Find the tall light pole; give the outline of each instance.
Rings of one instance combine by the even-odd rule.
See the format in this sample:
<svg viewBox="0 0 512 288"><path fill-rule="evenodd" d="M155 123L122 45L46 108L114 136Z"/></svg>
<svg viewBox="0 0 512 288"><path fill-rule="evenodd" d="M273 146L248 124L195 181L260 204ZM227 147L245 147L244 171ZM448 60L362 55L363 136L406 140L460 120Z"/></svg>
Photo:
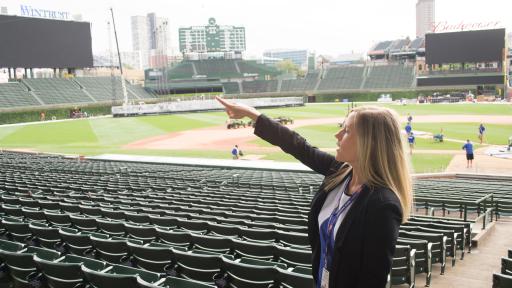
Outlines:
<svg viewBox="0 0 512 288"><path fill-rule="evenodd" d="M128 98L125 81L124 80L123 68L121 58L118 41L115 23L114 17L113 8L110 8L112 20L113 27L114 29L114 33L116 44L117 51L121 76L120 75L122 88L124 99L124 106L128 105Z"/></svg>

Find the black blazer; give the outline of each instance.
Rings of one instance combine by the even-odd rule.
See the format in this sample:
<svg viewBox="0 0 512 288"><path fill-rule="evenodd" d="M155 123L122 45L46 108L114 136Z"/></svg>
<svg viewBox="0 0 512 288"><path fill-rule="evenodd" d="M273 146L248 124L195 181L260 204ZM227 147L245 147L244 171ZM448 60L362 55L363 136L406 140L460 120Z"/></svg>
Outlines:
<svg viewBox="0 0 512 288"><path fill-rule="evenodd" d="M332 272L330 270L329 288L376 288L385 287L388 275L391 269L392 259L402 217L401 205L396 194L387 188L364 185L357 199L347 213L336 235ZM292 155L311 169L325 176L335 173L342 167L351 169L347 164L336 161L334 156L312 147L305 139L295 132L263 115L260 115L256 122L254 133L258 136L272 144L279 146L283 151ZM312 257L313 277L316 284L318 274L320 254L320 243L318 217L321 209L329 192L325 190L325 178L319 190L312 199L310 211L308 217L308 235L312 250Z"/></svg>

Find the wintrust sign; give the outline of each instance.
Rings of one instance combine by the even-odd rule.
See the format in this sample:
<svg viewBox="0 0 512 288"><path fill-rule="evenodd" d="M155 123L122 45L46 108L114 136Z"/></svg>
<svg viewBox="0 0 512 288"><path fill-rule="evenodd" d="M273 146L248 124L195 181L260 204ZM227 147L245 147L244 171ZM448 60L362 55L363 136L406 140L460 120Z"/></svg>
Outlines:
<svg viewBox="0 0 512 288"><path fill-rule="evenodd" d="M30 6L21 4L23 5L20 5L21 12L21 16L30 17L34 17L51 19L60 20L70 20L70 12L56 11L44 9L34 8Z"/></svg>

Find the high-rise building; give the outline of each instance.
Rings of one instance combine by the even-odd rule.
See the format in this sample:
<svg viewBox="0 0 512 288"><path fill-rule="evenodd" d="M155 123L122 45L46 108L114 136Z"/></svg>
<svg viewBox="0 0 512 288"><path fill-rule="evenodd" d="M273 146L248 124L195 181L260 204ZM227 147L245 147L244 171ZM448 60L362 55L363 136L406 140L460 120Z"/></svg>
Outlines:
<svg viewBox="0 0 512 288"><path fill-rule="evenodd" d="M155 13L150 13L145 16L131 16L132 38L132 45L133 51L138 53L141 58L139 62L140 64L140 69L145 69L151 66L150 64L158 62L160 66L167 65L160 61L152 61L149 59L157 54L159 58L166 59L168 55L172 54L171 36L168 19L163 17L157 17Z"/></svg>
<svg viewBox="0 0 512 288"><path fill-rule="evenodd" d="M432 32L435 21L435 0L418 0L416 4L416 37L424 37L427 32Z"/></svg>
<svg viewBox="0 0 512 288"><path fill-rule="evenodd" d="M245 33L245 27L227 26L219 26L216 22L215 18L210 18L207 26L201 26L183 27L179 29L179 48L181 53L199 53L222 52L231 52L240 53L246 50Z"/></svg>
<svg viewBox="0 0 512 288"><path fill-rule="evenodd" d="M307 69L308 65L308 57L309 53L308 50L300 49L276 49L274 50L269 50L265 51L263 55L264 57L279 58L285 60L289 60L302 69Z"/></svg>

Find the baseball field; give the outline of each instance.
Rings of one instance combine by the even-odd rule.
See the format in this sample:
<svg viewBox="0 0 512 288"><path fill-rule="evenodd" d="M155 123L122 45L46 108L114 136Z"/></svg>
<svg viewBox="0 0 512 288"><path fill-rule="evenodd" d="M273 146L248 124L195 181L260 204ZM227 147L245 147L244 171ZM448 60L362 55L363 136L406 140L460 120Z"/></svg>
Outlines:
<svg viewBox="0 0 512 288"><path fill-rule="evenodd" d="M237 144L245 155L242 159L253 160L297 161L294 158L254 136L252 128L226 129L227 115L222 111L217 112L191 113L123 118L106 117L0 126L0 148L44 152L87 155L122 154L230 159L231 146ZM415 172L440 172L446 170L457 155L464 152L460 149L467 138L475 144L477 154L494 145L504 146L512 132L512 104L426 104L412 105L380 104L372 103L372 105L383 105L397 111L404 125L408 114L413 117L412 124L413 130L417 136L411 159L412 166ZM289 127L304 136L312 145L331 153L335 153L336 142L333 137L349 108L349 104L339 103L311 104L301 107L297 107L261 110L270 117L285 116L292 117L295 121ZM479 123L484 123L486 130L484 142L481 146L477 137ZM433 140L432 134L439 133L442 129L445 140L440 143ZM357 105L368 105L368 103L357 103Z"/></svg>

